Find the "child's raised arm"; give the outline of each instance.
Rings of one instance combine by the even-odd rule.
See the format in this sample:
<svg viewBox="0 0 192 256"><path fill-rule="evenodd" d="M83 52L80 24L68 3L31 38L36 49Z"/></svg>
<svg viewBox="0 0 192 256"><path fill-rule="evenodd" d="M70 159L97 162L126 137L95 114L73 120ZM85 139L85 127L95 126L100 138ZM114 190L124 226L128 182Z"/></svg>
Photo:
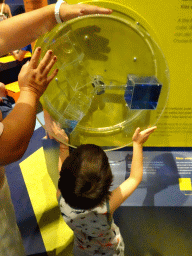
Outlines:
<svg viewBox="0 0 192 256"><path fill-rule="evenodd" d="M60 126L50 115L45 109L43 109L44 115L45 125L45 129L49 138L52 139L54 139L60 143L59 162L58 166L59 172L60 172L62 164L69 154L69 147L63 143L68 143L68 137L64 130Z"/></svg>
<svg viewBox="0 0 192 256"><path fill-rule="evenodd" d="M63 143L68 143L68 137L64 130L60 126L50 115L45 109L43 109L44 115L45 124L45 128L47 135L46 137L50 139L54 139L60 143L59 157L58 162L58 169L59 173L60 173L62 165L64 161L69 155L69 147ZM59 198L61 194L58 188L57 190L56 194L57 198Z"/></svg>
<svg viewBox="0 0 192 256"><path fill-rule="evenodd" d="M60 143L60 148L59 159L58 168L60 173L61 169L61 168L64 161L69 155L69 147L66 145L62 143ZM68 137L66 142L68 143Z"/></svg>
<svg viewBox="0 0 192 256"><path fill-rule="evenodd" d="M62 143L60 143L60 149L59 156L58 167L59 173L60 173L62 165L64 161L69 155L69 147L66 145ZM56 194L57 199L59 199L59 198L61 194L60 190L58 188ZM68 144L68 138L66 134L65 133L66 137L66 141Z"/></svg>
<svg viewBox="0 0 192 256"><path fill-rule="evenodd" d="M140 133L140 128L137 128L132 138L133 142L133 156L132 161L131 170L129 178L122 183L119 187L112 191L109 202L110 208L110 212L112 215L114 211L131 195L138 186L142 180L143 172L143 145L147 140L149 136L157 127L155 126L150 128L149 128L141 132Z"/></svg>

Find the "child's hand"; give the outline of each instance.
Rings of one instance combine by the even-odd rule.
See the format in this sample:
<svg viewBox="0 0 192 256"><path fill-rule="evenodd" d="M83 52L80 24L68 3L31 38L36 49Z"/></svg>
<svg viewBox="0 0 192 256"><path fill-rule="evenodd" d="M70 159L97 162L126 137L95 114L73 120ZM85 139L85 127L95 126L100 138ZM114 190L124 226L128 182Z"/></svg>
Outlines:
<svg viewBox="0 0 192 256"><path fill-rule="evenodd" d="M18 77L18 81L20 88L21 91L29 91L33 93L39 98L44 92L51 81L56 75L58 71L59 70L54 70L54 71L49 77L48 74L54 65L56 61L56 56L52 56L53 54L51 50L47 51L47 52L44 57L40 62L38 65L39 56L40 58L41 49L39 46L35 51L30 61L23 65Z"/></svg>
<svg viewBox="0 0 192 256"><path fill-rule="evenodd" d="M60 128L59 124L57 124L46 110L45 109L43 110L44 112L45 128L48 133L50 139L55 139L59 142L63 142L64 144L64 142L68 143L68 137L64 130L61 128Z"/></svg>
<svg viewBox="0 0 192 256"><path fill-rule="evenodd" d="M144 130L140 132L140 128L138 128L136 129L134 134L132 138L133 142L137 143L141 145L146 142L150 134L154 132L154 131L157 127L155 126Z"/></svg>
<svg viewBox="0 0 192 256"><path fill-rule="evenodd" d="M69 150L69 147L66 145L62 143L60 143L60 154L63 154L67 151L65 150ZM68 142L67 141L67 143L68 143Z"/></svg>

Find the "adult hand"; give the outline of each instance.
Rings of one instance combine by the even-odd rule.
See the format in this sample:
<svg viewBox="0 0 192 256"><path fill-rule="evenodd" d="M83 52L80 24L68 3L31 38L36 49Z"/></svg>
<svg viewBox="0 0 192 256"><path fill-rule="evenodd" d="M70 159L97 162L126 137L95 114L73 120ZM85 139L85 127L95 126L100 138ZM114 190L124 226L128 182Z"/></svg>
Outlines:
<svg viewBox="0 0 192 256"><path fill-rule="evenodd" d="M140 131L140 128L138 128L136 129L134 134L132 138L133 142L134 142L141 145L146 142L151 133L155 132L154 131L157 127L155 126L150 128L149 128L142 131Z"/></svg>
<svg viewBox="0 0 192 256"><path fill-rule="evenodd" d="M33 93L38 99L43 94L46 89L48 85L56 75L58 71L58 69L54 70L52 74L49 77L48 75L50 71L54 65L57 59L56 56L53 56L53 52L51 50L47 51L47 52L44 57L40 62L38 65L38 61L40 57L41 52L41 48L39 46L35 51L30 61L31 62L28 62L24 65L23 66L19 74L18 79L19 86L21 91L29 91Z"/></svg>
<svg viewBox="0 0 192 256"><path fill-rule="evenodd" d="M61 20L64 22L77 17L86 15L95 14L111 14L112 12L112 10L104 8L99 7L94 5L82 4L75 4L71 5L64 2L60 7L60 12L59 12Z"/></svg>

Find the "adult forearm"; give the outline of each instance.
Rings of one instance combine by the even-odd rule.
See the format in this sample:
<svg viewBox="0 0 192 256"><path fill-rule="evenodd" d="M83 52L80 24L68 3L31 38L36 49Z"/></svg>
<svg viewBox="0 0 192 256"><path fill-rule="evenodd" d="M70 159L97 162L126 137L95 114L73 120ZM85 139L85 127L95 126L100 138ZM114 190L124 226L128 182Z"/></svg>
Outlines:
<svg viewBox="0 0 192 256"><path fill-rule="evenodd" d="M0 56L14 50L25 46L35 40L41 35L49 31L57 24L55 16L55 3L36 10L24 14L18 15L10 19L5 20L0 22ZM84 4L78 4L70 5L65 2L61 4L59 11L60 18L62 22L65 22L76 17L93 14L111 14L112 10L104 8L101 8L97 6Z"/></svg>
<svg viewBox="0 0 192 256"><path fill-rule="evenodd" d="M25 64L22 68L18 77L18 81L20 88L20 96L13 110L3 121L4 128L3 132L0 137L0 165L7 164L19 159L24 153L28 146L29 141L33 133L34 128L35 124L36 112L37 105L40 97L46 89L48 85L57 74L58 70L56 69L49 75L50 71L55 64L57 57L52 55L52 51L48 51L38 65L38 61L42 50L38 47L35 51L30 61Z"/></svg>
<svg viewBox="0 0 192 256"><path fill-rule="evenodd" d="M3 121L4 126L4 130L0 138L0 145L3 145L3 147L0 147L0 165L5 165L17 160L21 158L25 152L27 148L35 126L36 116L36 111L38 99L34 94L24 91L26 92L21 92L20 96L13 110Z"/></svg>
<svg viewBox="0 0 192 256"><path fill-rule="evenodd" d="M143 147L142 145L135 142L133 142L133 155L131 169L130 177L134 178L135 179L140 183L142 179L143 173Z"/></svg>
<svg viewBox="0 0 192 256"><path fill-rule="evenodd" d="M29 44L34 41L40 36L45 33L49 31L57 24L54 13L55 4L51 4L42 8L26 13L15 16L10 19L0 22L0 56L4 55L13 50L21 48ZM11 33L13 29L13 23L14 25L14 33Z"/></svg>

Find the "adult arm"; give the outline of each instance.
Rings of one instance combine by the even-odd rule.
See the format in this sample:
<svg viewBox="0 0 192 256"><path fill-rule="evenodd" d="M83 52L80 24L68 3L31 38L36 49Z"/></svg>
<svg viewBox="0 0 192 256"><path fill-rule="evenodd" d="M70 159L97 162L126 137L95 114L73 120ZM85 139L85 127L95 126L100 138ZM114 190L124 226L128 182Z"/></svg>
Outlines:
<svg viewBox="0 0 192 256"><path fill-rule="evenodd" d="M51 4L42 8L26 13L15 16L10 19L5 20L0 23L0 56L4 55L16 49L19 49L29 44L34 41L40 36L45 33L51 30L57 23L55 17L55 4ZM63 22L76 17L91 14L109 14L113 11L111 10L91 5L83 4L77 4L71 5L66 3L62 3L60 7L60 17Z"/></svg>
<svg viewBox="0 0 192 256"><path fill-rule="evenodd" d="M112 215L114 211L132 194L138 186L142 180L143 172L143 143L147 140L149 136L156 128L157 127L152 127L140 132L140 128L137 128L134 134L132 139L133 141L133 156L132 161L131 170L129 178L124 181L119 187L112 191L109 202L110 208L110 212Z"/></svg>
<svg viewBox="0 0 192 256"><path fill-rule="evenodd" d="M32 57L30 62L26 63L22 68L18 78L20 89L20 96L15 106L10 114L2 121L4 128L2 135L0 137L0 165L5 165L15 161L21 158L27 148L29 142L34 130L35 125L37 104L40 97L43 93L52 79L56 76L58 70L54 70L54 71L49 77L48 74L55 63L56 59L51 50L47 52L44 57L38 65L39 56L40 58L41 49L37 48L34 53Z"/></svg>

